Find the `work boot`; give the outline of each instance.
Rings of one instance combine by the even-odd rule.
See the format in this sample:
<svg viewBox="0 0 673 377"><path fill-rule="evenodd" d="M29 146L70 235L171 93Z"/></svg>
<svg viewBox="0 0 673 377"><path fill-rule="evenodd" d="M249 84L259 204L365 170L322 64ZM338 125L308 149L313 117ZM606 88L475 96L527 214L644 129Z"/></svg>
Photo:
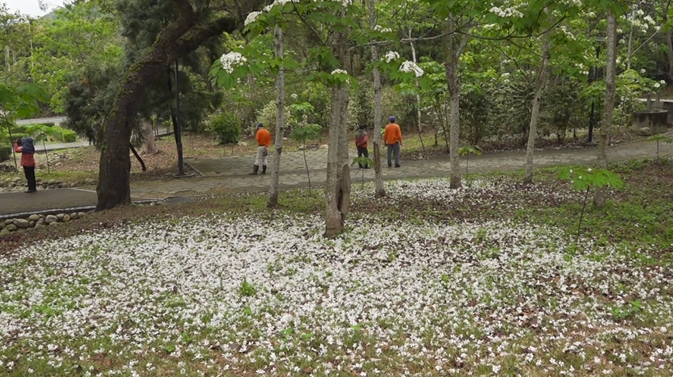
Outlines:
<svg viewBox="0 0 673 377"><path fill-rule="evenodd" d="M264 165L263 166L262 174L266 174L267 167L268 166Z"/></svg>
<svg viewBox="0 0 673 377"><path fill-rule="evenodd" d="M253 172L251 173L248 174L250 175L257 175L259 170L259 166L255 165L254 164Z"/></svg>

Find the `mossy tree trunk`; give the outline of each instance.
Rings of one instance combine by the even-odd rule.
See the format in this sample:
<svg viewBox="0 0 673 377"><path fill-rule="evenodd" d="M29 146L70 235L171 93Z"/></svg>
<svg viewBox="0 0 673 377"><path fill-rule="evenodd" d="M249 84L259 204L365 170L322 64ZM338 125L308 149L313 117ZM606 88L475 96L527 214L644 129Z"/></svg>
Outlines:
<svg viewBox="0 0 673 377"><path fill-rule="evenodd" d="M240 23L232 16L222 17L206 23L198 23L202 15L195 12L188 0L173 0L180 17L162 30L151 49L137 62L129 67L123 76L120 88L116 95L112 109L105 121L99 175L97 211L108 209L131 202L130 187L130 168L129 143L132 127L137 115L138 108L146 87L164 77L168 65L198 48L205 41L224 32L233 32Z"/></svg>

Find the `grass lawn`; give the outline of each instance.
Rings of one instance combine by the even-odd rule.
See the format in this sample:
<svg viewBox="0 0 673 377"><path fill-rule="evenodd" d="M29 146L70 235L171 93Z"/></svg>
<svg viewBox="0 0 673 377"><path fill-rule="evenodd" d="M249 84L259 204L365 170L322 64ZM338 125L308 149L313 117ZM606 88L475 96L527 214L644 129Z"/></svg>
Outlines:
<svg viewBox="0 0 673 377"><path fill-rule="evenodd" d="M520 185L518 174L474 175L469 188L450 190L446 179L385 182L389 197L375 201L372 186L354 184L347 233L334 240L323 239L322 196L319 191L294 190L282 193L280 210L266 210L264 195L222 195L174 206L123 208L89 216L83 220L0 238L0 287L0 376L389 376L522 375L526 376L671 375L673 348L673 162L634 162L613 167L625 180L625 188L610 193L611 203L603 210L588 208L579 243L575 243L582 195L548 169L540 174L534 186Z"/></svg>

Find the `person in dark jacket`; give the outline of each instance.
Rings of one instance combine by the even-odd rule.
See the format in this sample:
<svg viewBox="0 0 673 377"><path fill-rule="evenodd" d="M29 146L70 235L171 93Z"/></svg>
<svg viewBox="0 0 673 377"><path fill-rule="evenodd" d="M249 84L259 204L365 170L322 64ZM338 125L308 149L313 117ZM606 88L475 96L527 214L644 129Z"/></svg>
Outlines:
<svg viewBox="0 0 673 377"><path fill-rule="evenodd" d="M36 193L35 163L34 156L35 150L32 138L28 137L26 138L18 139L13 146L16 153L21 153L21 166L23 167L28 186L26 193Z"/></svg>
<svg viewBox="0 0 673 377"><path fill-rule="evenodd" d="M360 125L358 132L356 133L356 137L355 141L358 153L358 157L363 157L369 158L368 149L368 135L366 131L366 125ZM368 164L363 164L359 163L359 168L369 169Z"/></svg>

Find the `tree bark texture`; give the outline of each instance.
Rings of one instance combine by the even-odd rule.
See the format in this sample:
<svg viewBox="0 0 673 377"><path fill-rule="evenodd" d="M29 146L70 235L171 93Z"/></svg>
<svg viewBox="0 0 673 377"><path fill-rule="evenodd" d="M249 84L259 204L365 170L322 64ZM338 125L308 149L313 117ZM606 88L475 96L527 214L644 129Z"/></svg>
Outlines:
<svg viewBox="0 0 673 377"><path fill-rule="evenodd" d="M276 79L277 96L276 101L277 114L276 115L276 130L274 152L274 156L271 167L271 179L268 203L268 207L274 207L278 205L279 187L279 177L281 157L283 145L283 137L285 125L284 110L285 112L285 90L284 69L281 63ZM276 25L274 29L274 52L276 57L282 60L284 55L283 48L283 32L280 26Z"/></svg>
<svg viewBox="0 0 673 377"><path fill-rule="evenodd" d="M348 105L349 97L347 85L342 83L334 86L332 90L332 110L329 134L329 144L327 168L327 176L325 192L326 206L326 228L324 236L328 238L336 237L343 232L346 217L349 211L351 186L348 156L348 132L347 128L348 118ZM347 48L348 36L347 31L334 31L332 51L335 57L339 60L341 67L345 67L347 62Z"/></svg>
<svg viewBox="0 0 673 377"><path fill-rule="evenodd" d="M604 100L603 115L599 134L598 157L597 164L599 168L608 169L607 149L609 140L609 132L612 124L616 91L616 66L617 44L617 18L613 11L609 11L607 19L608 23L607 28L607 54L606 77L606 94ZM605 189L596 187L594 197L594 206L601 208L605 205L606 199Z"/></svg>
<svg viewBox="0 0 673 377"><path fill-rule="evenodd" d="M423 152L426 153L424 142L422 137L421 124L422 124L421 119L421 98L419 93L420 89L419 82L418 78L415 78L415 85L417 92L415 96L416 100L417 130L422 147ZM417 64L416 51L413 41L411 41L410 45L412 53L412 61ZM408 35L408 39L412 40L412 33L410 28Z"/></svg>
<svg viewBox="0 0 673 377"><path fill-rule="evenodd" d="M381 148L382 140L381 132L382 120L382 99L383 95L382 90L381 76L378 68L374 67L373 71L374 89L374 117L373 121L374 125L373 136L375 177L375 198L381 198L386 196L385 188L383 184L382 173ZM370 27L373 29L376 25L376 21L375 0L369 0L369 4ZM377 45L373 44L371 47L372 60L376 62L379 58Z"/></svg>
<svg viewBox="0 0 673 377"><path fill-rule="evenodd" d="M448 21L448 34L444 37L445 47L445 66L448 88L450 96L450 129L449 134L450 164L450 188L456 189L461 187L461 178L459 154L460 122L460 89L458 79L458 67L459 51L456 45L456 21L453 17L449 17Z"/></svg>
<svg viewBox="0 0 673 377"><path fill-rule="evenodd" d="M148 122L144 122L142 126L142 134L144 142L144 146L142 152L145 154L154 154L158 152L157 146L155 140L154 132L152 127L152 123Z"/></svg>
<svg viewBox="0 0 673 377"><path fill-rule="evenodd" d="M533 181L534 155L535 143L537 135L537 130L540 114L540 106L542 97L547 81L550 56L549 57L550 46L549 33L545 33L543 36L542 47L542 61L539 69L535 95L534 99L532 101L532 106L531 117L529 127L529 134L526 155L526 160L524 180L523 182L530 185Z"/></svg>
<svg viewBox="0 0 673 377"><path fill-rule="evenodd" d="M147 87L163 77L169 64L193 51L208 39L224 32L233 32L238 26L237 21L229 15L204 24L197 24L198 18L188 0L173 0L179 12L179 18L164 28L147 54L127 70L123 76L121 86L116 95L112 110L105 119L99 175L97 210L103 210L130 203L130 168L129 143L133 123L137 115L137 107Z"/></svg>

